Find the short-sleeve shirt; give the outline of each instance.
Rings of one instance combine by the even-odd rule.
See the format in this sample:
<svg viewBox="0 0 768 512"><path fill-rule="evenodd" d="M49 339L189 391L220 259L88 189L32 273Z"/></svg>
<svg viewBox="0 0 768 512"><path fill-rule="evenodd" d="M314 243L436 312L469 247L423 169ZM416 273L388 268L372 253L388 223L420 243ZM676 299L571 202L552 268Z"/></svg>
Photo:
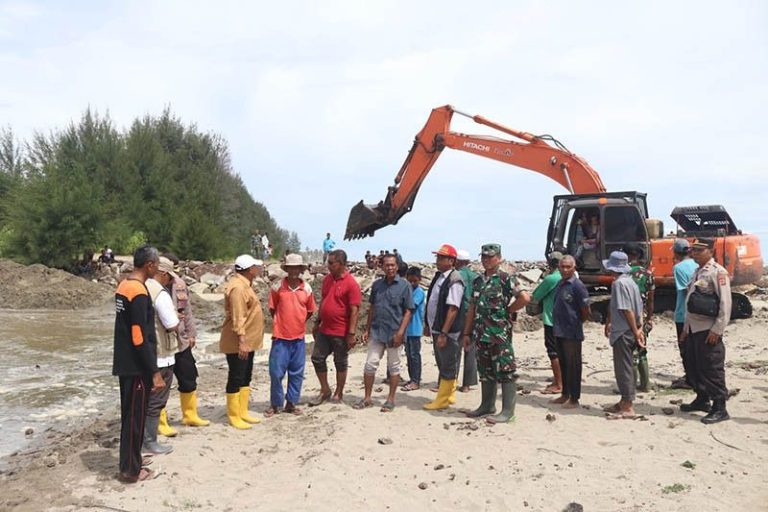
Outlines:
<svg viewBox="0 0 768 512"><path fill-rule="evenodd" d="M420 337L423 333L423 329L424 315L426 295L424 291L420 286L416 286L412 292L412 297L414 305L413 313L405 334L413 337L418 336Z"/></svg>
<svg viewBox="0 0 768 512"><path fill-rule="evenodd" d="M363 300L359 284L350 273L345 271L343 275L337 279L330 273L323 280L321 291L321 300L319 316L320 320L320 333L331 336L346 336L349 332L350 306L359 306Z"/></svg>
<svg viewBox="0 0 768 512"><path fill-rule="evenodd" d="M673 270L675 282L676 293L675 322L681 324L685 322L686 304L686 297L688 285L692 276L698 268L698 264L690 257L674 265Z"/></svg>
<svg viewBox="0 0 768 512"><path fill-rule="evenodd" d="M433 325L435 321L437 314L440 291L443 285L446 284L447 277L454 270L449 270L439 275L434 285L428 298L428 302L426 308L427 323L432 331L440 331L443 325L437 326ZM463 279L461 283L457 283L449 289L446 304L457 308L461 308L464 295Z"/></svg>
<svg viewBox="0 0 768 512"><path fill-rule="evenodd" d="M296 288L289 287L287 278L283 278L278 285L270 290L269 299L269 309L274 310L273 329L273 338L287 340L303 339L305 335L307 316L316 310L315 300L310 285L302 281Z"/></svg>
<svg viewBox="0 0 768 512"><path fill-rule="evenodd" d="M553 332L556 337L579 341L584 341L583 325L581 317L581 309L589 305L589 294L583 283L574 276L567 280L560 280L553 294L553 308L552 312L553 320Z"/></svg>
<svg viewBox="0 0 768 512"><path fill-rule="evenodd" d="M555 291L561 280L561 275L558 269L546 276L533 292L532 299L542 304L542 312L541 316L544 326L553 326L553 309L555 298Z"/></svg>
<svg viewBox="0 0 768 512"><path fill-rule="evenodd" d="M471 302L475 307L475 315L473 321L473 338L476 343L494 345L512 341L512 335L513 323L509 318L507 307L513 298L517 297L521 292L512 276L502 271L498 271L487 278L484 274L480 274L473 283L473 292Z"/></svg>
<svg viewBox="0 0 768 512"><path fill-rule="evenodd" d="M609 339L610 344L613 345L615 341L628 331L632 331L624 315L623 311L629 310L634 312L637 324L636 327L640 327L642 320L642 300L639 289L637 285L629 274L627 273L619 276L613 283L611 288L610 311L611 328Z"/></svg>
<svg viewBox="0 0 768 512"><path fill-rule="evenodd" d="M391 283L385 278L381 278L373 283L371 290L370 301L372 311L368 314L373 314L370 336L373 341L391 344L393 338L400 326L406 311L414 309L411 285L404 279L396 275Z"/></svg>
<svg viewBox="0 0 768 512"><path fill-rule="evenodd" d="M336 242L331 239L327 238L323 240L323 251L327 253L328 252L332 251L335 247L335 243Z"/></svg>

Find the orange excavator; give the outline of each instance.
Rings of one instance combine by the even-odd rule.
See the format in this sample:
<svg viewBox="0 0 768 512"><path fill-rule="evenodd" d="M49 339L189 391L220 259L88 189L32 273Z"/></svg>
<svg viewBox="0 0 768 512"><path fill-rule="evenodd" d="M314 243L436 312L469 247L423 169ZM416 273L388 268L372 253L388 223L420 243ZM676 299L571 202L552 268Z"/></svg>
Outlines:
<svg viewBox="0 0 768 512"><path fill-rule="evenodd" d="M692 239L705 236L716 238L715 259L729 271L733 286L755 283L762 277L763 265L758 237L739 231L725 209L719 205L676 207L671 214L678 227L676 235L664 237L663 222L649 218L645 193L636 192L607 192L598 173L586 162L550 135L535 135L509 128L478 115L469 115L447 105L433 109L423 129L418 133L408 154L385 198L376 205L358 203L351 210L345 235L346 240L373 236L376 230L399 221L402 216L411 211L420 187L445 147L482 156L539 173L555 181L568 190L569 194L555 196L547 236L545 255L555 250L578 255L580 278L596 295L609 288L613 278L600 264L611 252L631 243L642 245L646 256L645 262L654 268L657 286L657 309L674 308L674 286L672 245L676 237ZM512 140L491 136L469 135L449 130L454 113L516 138ZM733 318L746 318L752 315L752 305L744 294L733 292ZM590 244L583 244L585 225L595 232Z"/></svg>

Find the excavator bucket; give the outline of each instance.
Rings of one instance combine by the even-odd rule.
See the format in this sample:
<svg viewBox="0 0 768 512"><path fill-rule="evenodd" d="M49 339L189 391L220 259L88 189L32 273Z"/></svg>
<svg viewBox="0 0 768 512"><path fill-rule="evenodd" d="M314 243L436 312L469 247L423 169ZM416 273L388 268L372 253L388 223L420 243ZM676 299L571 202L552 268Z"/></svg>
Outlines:
<svg viewBox="0 0 768 512"><path fill-rule="evenodd" d="M345 239L358 239L373 235L376 230L389 224L387 220L381 204L378 205L364 204L362 200L351 209L346 228Z"/></svg>

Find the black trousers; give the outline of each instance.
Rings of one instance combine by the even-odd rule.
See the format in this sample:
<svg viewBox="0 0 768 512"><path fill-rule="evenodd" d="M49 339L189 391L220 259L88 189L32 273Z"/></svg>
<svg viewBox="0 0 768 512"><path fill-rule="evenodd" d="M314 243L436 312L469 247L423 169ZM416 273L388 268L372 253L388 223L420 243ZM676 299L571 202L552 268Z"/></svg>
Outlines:
<svg viewBox="0 0 768 512"><path fill-rule="evenodd" d="M142 459L141 452L149 396L152 386L151 376L119 376L121 413L121 427L119 457L119 472L126 477L138 477L140 472Z"/></svg>
<svg viewBox="0 0 768 512"><path fill-rule="evenodd" d="M561 369L563 385L563 389L562 394L568 396L574 400L580 400L582 373L582 342L567 338L557 337L556 340L557 353Z"/></svg>
<svg viewBox="0 0 768 512"><path fill-rule="evenodd" d="M706 339L709 331L705 330L695 333L689 332L686 342L686 355L690 362L693 372L689 376L692 387L696 390L697 394L713 400L727 400L728 394L725 379L724 363L726 350L722 339L714 345L707 344Z"/></svg>
<svg viewBox="0 0 768 512"><path fill-rule="evenodd" d="M253 368L254 352L249 352L248 357L243 360L238 357L238 354L226 354L229 371L226 387L226 393L235 393L239 392L240 388L249 386L251 381Z"/></svg>
<svg viewBox="0 0 768 512"><path fill-rule="evenodd" d="M696 370L693 368L688 356L686 352L686 346L687 340L679 344L679 339L684 327L684 323L679 323L677 322L675 323L679 346L679 350L684 370L684 380L689 386L693 387L692 381L689 376Z"/></svg>
<svg viewBox="0 0 768 512"><path fill-rule="evenodd" d="M198 371L196 365L196 361L192 353L192 347L188 348L175 354L175 363L173 368L173 372L177 379L179 392L183 393L187 393L195 391L197 387L196 381L198 376Z"/></svg>

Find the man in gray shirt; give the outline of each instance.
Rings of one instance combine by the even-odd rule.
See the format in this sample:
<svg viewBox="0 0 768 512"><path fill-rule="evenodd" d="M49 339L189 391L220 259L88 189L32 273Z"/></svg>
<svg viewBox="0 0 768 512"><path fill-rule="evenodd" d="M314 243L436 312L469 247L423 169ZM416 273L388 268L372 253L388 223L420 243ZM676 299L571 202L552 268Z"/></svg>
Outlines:
<svg viewBox="0 0 768 512"><path fill-rule="evenodd" d="M631 268L628 263L628 256L622 251L613 251L608 260L603 260L604 267L614 275L615 279L612 285L609 312L605 327L605 333L613 349L614 373L621 396L620 402L604 409L609 413L608 419L632 419L636 417L633 408L636 386L633 370L633 352L636 347L645 348L645 341L642 329L642 298L638 287L629 274Z"/></svg>

